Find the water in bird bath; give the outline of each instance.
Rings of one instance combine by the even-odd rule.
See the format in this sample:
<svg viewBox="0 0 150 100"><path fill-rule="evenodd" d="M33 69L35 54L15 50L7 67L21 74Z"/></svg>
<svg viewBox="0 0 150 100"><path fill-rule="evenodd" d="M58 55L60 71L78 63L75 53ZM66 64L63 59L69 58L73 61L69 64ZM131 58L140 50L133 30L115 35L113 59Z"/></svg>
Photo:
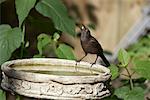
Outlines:
<svg viewBox="0 0 150 100"><path fill-rule="evenodd" d="M58 65L42 64L14 64L16 65L12 65L11 67L16 70L24 71L25 72L29 72L43 74L55 75L62 76L95 76L99 74L100 73L102 73L102 71L94 69L89 68L91 67L83 68L79 66L66 66Z"/></svg>
<svg viewBox="0 0 150 100"><path fill-rule="evenodd" d="M60 75L67 76L93 76L98 74L87 73L81 72L75 72L61 71L42 71L28 70L22 70L20 71L30 72L44 74L57 75L58 75L62 76Z"/></svg>

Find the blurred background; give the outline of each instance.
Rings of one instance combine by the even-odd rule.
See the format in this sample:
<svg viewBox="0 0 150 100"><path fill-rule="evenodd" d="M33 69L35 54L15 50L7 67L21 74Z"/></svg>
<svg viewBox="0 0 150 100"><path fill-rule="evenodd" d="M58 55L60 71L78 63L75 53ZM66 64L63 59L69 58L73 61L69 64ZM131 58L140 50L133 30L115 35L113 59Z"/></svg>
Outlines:
<svg viewBox="0 0 150 100"><path fill-rule="evenodd" d="M149 7L150 1L148 0L64 0L65 3L68 8L69 12L70 15L74 17L74 20L75 18L77 22L80 22L86 25L90 28L92 35L93 36L100 42L106 54L112 54L112 56L110 56L106 57L110 60L114 60L115 59L119 49L122 48L127 48L129 45L134 43L137 39L141 37L141 34L147 34L147 33L143 31L149 30L148 26L149 20L143 20L145 19L145 15L150 16L146 13L149 13ZM75 53L79 59L80 58L84 55L84 53L80 44L79 39L76 39L72 42L75 47ZM87 61L92 62L95 57L97 56L89 55L83 60ZM140 27L144 27L142 29L138 30ZM72 41L72 40L73 39L69 40ZM127 40L132 40L130 41Z"/></svg>
<svg viewBox="0 0 150 100"><path fill-rule="evenodd" d="M86 25L90 28L92 35L93 36L100 42L104 50L109 54L114 54L119 49L118 45L122 38L132 29L135 24L139 24L141 20L142 20L144 15L143 10L145 7L149 6L149 0L62 0L65 5L66 6L70 16L74 19L76 23L82 23ZM41 18L41 15L37 13L33 8L30 13L31 17L29 16L26 20L26 41L29 41L30 46L29 47L27 51L27 52L31 53L26 55L26 57L31 57L35 54L37 53L36 44L36 37L37 37L39 33L43 32L48 34L52 34L48 32L53 30L53 25L48 27L44 27L40 26L45 22L49 24L53 24L50 21L45 18ZM9 24L13 27L17 26L18 24L17 16L15 12L15 5L14 0L2 0L6 2L1 3L1 24ZM80 44L79 37L75 38L66 34L62 34L60 40L70 45L74 48L74 52L77 58L77 59L81 58L84 54ZM38 21L38 18L42 19L43 23L40 23L40 25L36 25L29 19L33 19L32 16L36 16ZM92 62L95 57L94 55L89 55L83 60L87 61ZM133 31L129 34L143 34L141 33L137 33ZM49 54L45 54L49 57L53 57L54 55ZM76 28L76 33L78 33L80 29ZM127 43L124 39L123 44Z"/></svg>

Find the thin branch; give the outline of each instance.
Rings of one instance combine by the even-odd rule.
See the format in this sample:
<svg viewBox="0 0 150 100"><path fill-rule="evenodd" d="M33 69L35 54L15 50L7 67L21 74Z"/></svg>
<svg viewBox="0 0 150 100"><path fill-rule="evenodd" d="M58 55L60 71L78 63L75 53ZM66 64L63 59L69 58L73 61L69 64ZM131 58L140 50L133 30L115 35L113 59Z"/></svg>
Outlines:
<svg viewBox="0 0 150 100"><path fill-rule="evenodd" d="M131 75L131 76L135 74L135 70Z"/></svg>
<svg viewBox="0 0 150 100"><path fill-rule="evenodd" d="M129 78L131 78L129 76L125 74L120 74Z"/></svg>

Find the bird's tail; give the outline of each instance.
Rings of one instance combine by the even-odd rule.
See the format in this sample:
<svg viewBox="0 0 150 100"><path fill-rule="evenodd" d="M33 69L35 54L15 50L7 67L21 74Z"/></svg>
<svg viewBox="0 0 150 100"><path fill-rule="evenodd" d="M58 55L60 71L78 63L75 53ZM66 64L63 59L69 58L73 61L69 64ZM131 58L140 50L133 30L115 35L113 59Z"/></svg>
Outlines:
<svg viewBox="0 0 150 100"><path fill-rule="evenodd" d="M109 67L110 65L109 61L108 61L104 55L105 54L99 54L99 55L103 61L106 65L106 67Z"/></svg>

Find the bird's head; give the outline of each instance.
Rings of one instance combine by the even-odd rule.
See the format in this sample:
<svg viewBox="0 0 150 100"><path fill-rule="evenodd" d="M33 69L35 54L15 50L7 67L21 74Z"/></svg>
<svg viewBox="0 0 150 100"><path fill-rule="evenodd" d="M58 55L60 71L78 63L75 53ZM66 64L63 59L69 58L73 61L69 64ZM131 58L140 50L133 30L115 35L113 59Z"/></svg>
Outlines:
<svg viewBox="0 0 150 100"><path fill-rule="evenodd" d="M90 35L90 31L86 26L82 24L82 25L79 26L81 31L81 35L82 34Z"/></svg>
<svg viewBox="0 0 150 100"><path fill-rule="evenodd" d="M86 28L86 26L82 24L82 25L79 26L81 30L85 30Z"/></svg>
<svg viewBox="0 0 150 100"><path fill-rule="evenodd" d="M82 41L84 40L88 40L86 39L90 38L91 34L90 35L90 31L85 25L81 24L76 25L79 27L81 31L80 30L81 36L82 37L80 37Z"/></svg>

